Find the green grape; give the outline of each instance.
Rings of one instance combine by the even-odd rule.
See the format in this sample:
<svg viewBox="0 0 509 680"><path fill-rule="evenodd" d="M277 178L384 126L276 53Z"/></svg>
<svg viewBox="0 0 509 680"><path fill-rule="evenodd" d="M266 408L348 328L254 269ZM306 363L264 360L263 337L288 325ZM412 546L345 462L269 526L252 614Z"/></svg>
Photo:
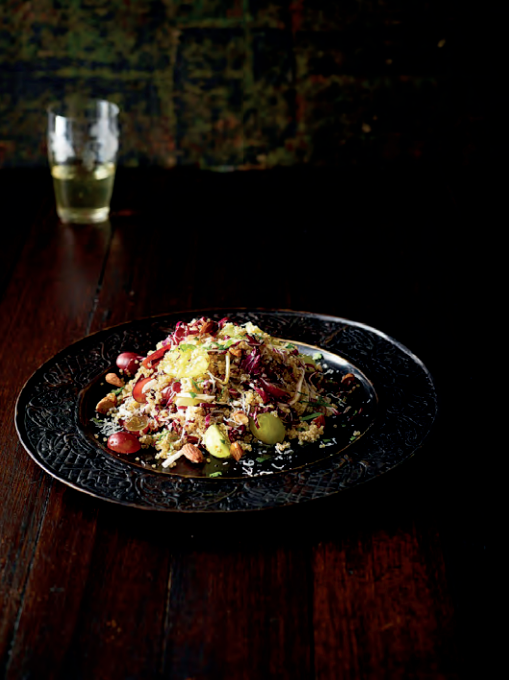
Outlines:
<svg viewBox="0 0 509 680"><path fill-rule="evenodd" d="M265 443L271 445L281 442L284 440L286 433L285 426L279 418L269 413L262 413L257 416L257 420L259 427L257 427L254 420L250 418L250 431L256 438Z"/></svg>
<svg viewBox="0 0 509 680"><path fill-rule="evenodd" d="M215 457L220 458L226 458L230 456L230 447L226 435L222 433L218 425L213 424L207 429L203 437L203 443L208 452Z"/></svg>

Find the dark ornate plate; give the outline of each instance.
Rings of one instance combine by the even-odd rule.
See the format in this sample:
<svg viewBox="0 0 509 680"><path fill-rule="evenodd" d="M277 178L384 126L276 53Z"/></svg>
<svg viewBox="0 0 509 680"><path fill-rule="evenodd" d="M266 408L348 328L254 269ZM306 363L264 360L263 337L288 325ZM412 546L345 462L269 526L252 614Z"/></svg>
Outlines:
<svg viewBox="0 0 509 680"><path fill-rule="evenodd" d="M220 309L174 313L127 323L88 336L60 352L38 369L22 389L16 404L15 423L22 444L33 459L52 476L74 488L102 499L129 506L166 511L215 512L261 509L299 503L328 496L378 477L411 456L422 444L434 421L437 409L436 394L431 376L420 360L401 344L376 329L338 317L283 310ZM263 466L247 477L240 473L211 478L182 467L162 473L143 462L114 456L94 436L96 432L89 422L101 382L121 351L135 351L145 354L180 320L188 321L201 315L218 319L227 316L238 323L251 321L273 336L288 339L303 347L320 348L328 366L339 371L354 373L362 385L363 416L355 425L355 436L337 437L333 445L311 447L295 457L289 468L280 469Z"/></svg>

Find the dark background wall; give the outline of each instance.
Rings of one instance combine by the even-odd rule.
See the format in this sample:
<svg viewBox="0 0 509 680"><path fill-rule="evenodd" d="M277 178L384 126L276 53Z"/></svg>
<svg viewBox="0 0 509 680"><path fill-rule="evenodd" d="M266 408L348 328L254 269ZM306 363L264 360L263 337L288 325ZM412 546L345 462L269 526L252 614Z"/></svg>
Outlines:
<svg viewBox="0 0 509 680"><path fill-rule="evenodd" d="M489 122L494 94L485 56L492 40L478 14L458 0L199 0L0 0L0 167L37 166L45 164L45 108L51 100L80 89L107 97L119 104L122 111L121 165L171 167L178 165L222 169L305 165L336 166L434 162L467 165L493 159L497 152L491 139Z"/></svg>

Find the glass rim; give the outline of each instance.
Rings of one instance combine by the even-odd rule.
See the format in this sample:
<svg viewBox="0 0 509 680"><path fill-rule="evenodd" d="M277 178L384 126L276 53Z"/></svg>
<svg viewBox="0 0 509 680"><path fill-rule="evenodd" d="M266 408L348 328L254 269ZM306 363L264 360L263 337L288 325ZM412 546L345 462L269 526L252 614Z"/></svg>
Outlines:
<svg viewBox="0 0 509 680"><path fill-rule="evenodd" d="M106 104L108 109L108 115L118 116L120 110L119 106L110 100L100 97L76 95L70 95L60 100L54 100L47 105L46 110L48 116L52 116L63 119L76 121L87 120L86 111L97 103ZM73 105L76 107L77 111L71 115L66 115L65 108Z"/></svg>

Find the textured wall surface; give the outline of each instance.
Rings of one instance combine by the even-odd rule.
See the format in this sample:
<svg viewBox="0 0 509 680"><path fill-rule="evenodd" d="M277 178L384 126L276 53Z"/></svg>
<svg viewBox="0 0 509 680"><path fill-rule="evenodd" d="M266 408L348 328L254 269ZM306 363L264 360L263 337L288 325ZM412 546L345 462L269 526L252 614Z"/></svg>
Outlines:
<svg viewBox="0 0 509 680"><path fill-rule="evenodd" d="M385 162L400 158L417 160L447 155L466 160L477 148L475 42L468 46L468 17L458 0L127 0L0 0L0 167L44 165L45 161L45 107L54 99L78 90L108 97L122 108L121 165L190 166L221 169L238 168L261 168L302 164L330 166Z"/></svg>

